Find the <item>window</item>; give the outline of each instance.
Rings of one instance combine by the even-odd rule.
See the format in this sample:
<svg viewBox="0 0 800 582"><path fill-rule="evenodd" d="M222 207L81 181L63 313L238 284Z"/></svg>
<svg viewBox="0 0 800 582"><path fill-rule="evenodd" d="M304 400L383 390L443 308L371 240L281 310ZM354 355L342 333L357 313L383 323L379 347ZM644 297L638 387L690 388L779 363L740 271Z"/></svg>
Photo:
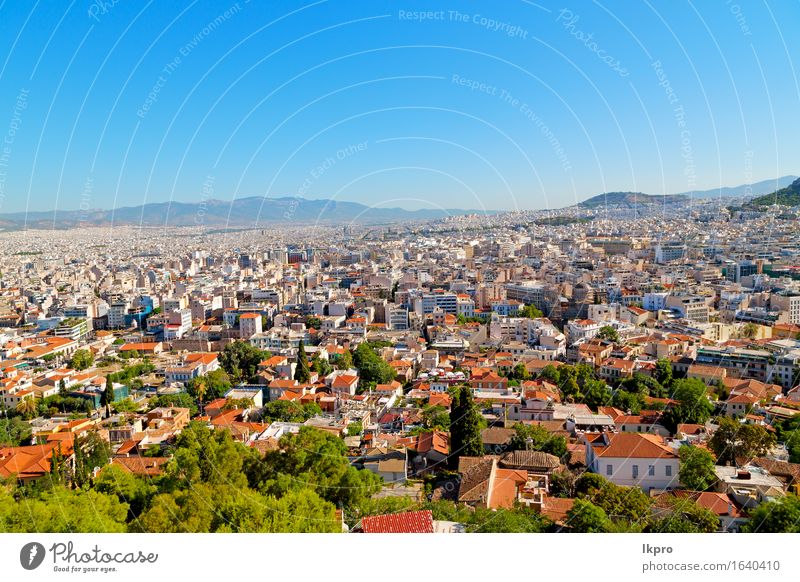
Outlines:
<svg viewBox="0 0 800 582"><path fill-rule="evenodd" d="M666 473L665 473L667 477L671 477L672 475L672 467L671 465L667 465L665 468Z"/></svg>
<svg viewBox="0 0 800 582"><path fill-rule="evenodd" d="M638 465L632 465L632 477L635 478L633 479L638 478L639 473L638 469Z"/></svg>
<svg viewBox="0 0 800 582"><path fill-rule="evenodd" d="M651 476L655 476L655 469L654 465L650 465L648 469L648 475Z"/></svg>
<svg viewBox="0 0 800 582"><path fill-rule="evenodd" d="M613 468L611 464L608 464L606 467L606 473L608 476L612 475Z"/></svg>

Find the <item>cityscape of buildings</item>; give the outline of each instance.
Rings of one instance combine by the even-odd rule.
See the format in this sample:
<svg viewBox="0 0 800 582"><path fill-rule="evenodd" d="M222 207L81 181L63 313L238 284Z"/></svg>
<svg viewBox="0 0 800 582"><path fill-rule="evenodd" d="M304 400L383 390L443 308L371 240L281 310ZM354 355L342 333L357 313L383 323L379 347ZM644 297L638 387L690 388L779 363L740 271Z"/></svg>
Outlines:
<svg viewBox="0 0 800 582"><path fill-rule="evenodd" d="M202 460L228 445L245 459L237 466L250 487L278 503L291 494L271 483L284 478L319 499L319 514L304 516L299 505L292 524L229 525L233 531L456 532L485 531L775 531L763 515L796 502L800 476L800 245L797 206L724 206L716 199L681 204L603 207L458 216L432 221L350 226L285 224L239 229L107 227L0 232L0 478L16 484L18 496L51 487L98 492L126 508L113 524L129 531L159 531L157 516L164 495L174 495L180 511L166 531L224 531L220 525L190 525L175 482L214 484L213 475L192 477L184 453L190 450ZM345 479L327 487L308 477L316 470L297 451L320 438L327 444L309 456L336 455ZM139 499L108 485L122 474L159 490ZM364 489L358 500L340 493L350 487Z"/></svg>

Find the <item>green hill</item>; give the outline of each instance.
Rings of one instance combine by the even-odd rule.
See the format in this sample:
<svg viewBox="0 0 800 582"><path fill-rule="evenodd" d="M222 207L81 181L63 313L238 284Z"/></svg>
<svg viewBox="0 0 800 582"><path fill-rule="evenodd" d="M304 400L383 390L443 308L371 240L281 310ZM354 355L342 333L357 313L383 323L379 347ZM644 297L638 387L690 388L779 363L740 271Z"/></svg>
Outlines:
<svg viewBox="0 0 800 582"><path fill-rule="evenodd" d="M750 206L763 207L775 204L786 206L796 206L800 205L800 179L797 179L790 185L775 192L754 198L749 203Z"/></svg>
<svg viewBox="0 0 800 582"><path fill-rule="evenodd" d="M599 194L580 203L579 206L586 208L597 208L605 206L623 206L632 208L638 205L660 204L682 202L686 201L690 198L684 194L666 195L652 195L639 192L607 192L609 193Z"/></svg>

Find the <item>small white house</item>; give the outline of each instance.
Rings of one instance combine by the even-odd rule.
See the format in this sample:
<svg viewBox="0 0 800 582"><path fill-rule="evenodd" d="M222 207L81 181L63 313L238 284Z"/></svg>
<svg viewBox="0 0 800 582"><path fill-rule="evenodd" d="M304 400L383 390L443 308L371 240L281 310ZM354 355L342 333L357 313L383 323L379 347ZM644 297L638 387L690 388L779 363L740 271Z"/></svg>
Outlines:
<svg viewBox="0 0 800 582"><path fill-rule="evenodd" d="M629 433L603 433L583 435L586 446L586 464L589 470L620 486L636 486L646 491L654 490L658 491L671 489L679 487L679 458L676 452L665 444L662 438L653 434Z"/></svg>

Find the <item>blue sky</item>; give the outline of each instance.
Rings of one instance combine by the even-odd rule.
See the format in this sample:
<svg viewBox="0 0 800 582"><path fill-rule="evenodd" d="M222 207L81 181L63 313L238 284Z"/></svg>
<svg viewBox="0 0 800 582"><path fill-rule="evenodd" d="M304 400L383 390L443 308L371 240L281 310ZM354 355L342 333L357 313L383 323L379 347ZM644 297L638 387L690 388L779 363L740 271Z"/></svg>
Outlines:
<svg viewBox="0 0 800 582"><path fill-rule="evenodd" d="M256 195L331 198L384 206L510 209L561 207L603 191L624 190L667 193L734 185L800 173L800 39L796 35L800 2L638 2L418 1L340 0L300 2L147 2L100 0L93 2L3 2L0 11L0 213L48 209L107 208L170 200L230 199Z"/></svg>

